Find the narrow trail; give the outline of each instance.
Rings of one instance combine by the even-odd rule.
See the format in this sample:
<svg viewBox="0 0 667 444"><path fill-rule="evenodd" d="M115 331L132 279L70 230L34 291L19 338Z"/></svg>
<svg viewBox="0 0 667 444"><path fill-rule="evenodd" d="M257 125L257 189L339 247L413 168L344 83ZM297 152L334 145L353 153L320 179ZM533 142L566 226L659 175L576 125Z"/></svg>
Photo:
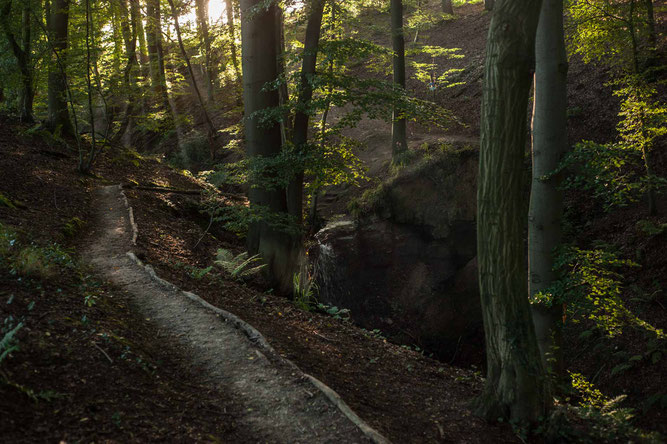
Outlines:
<svg viewBox="0 0 667 444"><path fill-rule="evenodd" d="M192 360L192 364L204 369L204 378L216 389L234 398L234 402L243 406L239 425L257 442L279 442L338 443L387 442L384 438L364 423L329 389L317 380L301 372L295 365L279 356L258 332L233 315L206 304L195 295L181 291L156 277L151 268L136 262L128 253L132 248L133 230L126 202L119 186L109 186L100 189L96 194L98 212L90 246L85 256L103 275L130 295L135 309L148 321L155 324L164 338L165 347L177 347L185 350Z"/></svg>

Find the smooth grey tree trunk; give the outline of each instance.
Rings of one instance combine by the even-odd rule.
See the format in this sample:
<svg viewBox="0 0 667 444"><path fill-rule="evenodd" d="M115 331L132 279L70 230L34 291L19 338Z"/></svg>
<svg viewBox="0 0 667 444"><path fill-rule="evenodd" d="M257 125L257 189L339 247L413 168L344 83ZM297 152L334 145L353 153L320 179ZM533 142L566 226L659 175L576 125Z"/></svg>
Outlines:
<svg viewBox="0 0 667 444"><path fill-rule="evenodd" d="M249 159L255 156L272 157L277 155L282 151L280 126L276 121L269 126L260 124L256 112L277 107L279 103L279 92L274 88L263 89L266 84L275 80L278 76L277 50L279 46L277 41L278 37L275 4L271 4L268 8L254 8L263 0L241 0L242 36L243 92L245 117L246 155ZM293 241L290 235L271 226L265 221L251 224L247 238L247 246L250 254L260 254L266 264L269 277L280 291L287 292L291 290L293 271L291 262ZM288 211L287 207L286 190L279 188L267 189L251 185L248 194L251 208L263 207L276 214L286 215Z"/></svg>
<svg viewBox="0 0 667 444"><path fill-rule="evenodd" d="M529 214L529 291L531 295L546 291L556 278L554 270L554 250L561 242L562 233L561 226L563 199L560 189L561 175L552 175L567 150L567 62L564 37L563 18L563 0L543 0L536 38L536 64L534 90L534 103L532 127L532 179ZM562 304L554 304L551 308L534 303L532 310L538 344L546 368L550 368L558 378L563 374L561 321L562 317Z"/></svg>
<svg viewBox="0 0 667 444"><path fill-rule="evenodd" d="M480 292L486 342L487 376L483 393L474 402L475 412L490 420L507 419L518 423L533 422L545 414L550 403L548 386L538 348L528 300L526 252L523 233L527 218L523 196L525 185L524 157L527 127L526 113L534 66L535 35L541 5L539 0L500 0L495 6L487 40L481 123L481 138L477 210L478 214L477 236Z"/></svg>
<svg viewBox="0 0 667 444"><path fill-rule="evenodd" d="M393 82L395 86L404 89L406 84L405 75L405 57L404 42L403 19L403 9L402 0L391 0L391 25L393 57ZM400 156L407 151L407 138L406 119L402 116L403 112L397 105L394 105L392 116L392 161L395 162L399 161Z"/></svg>
<svg viewBox="0 0 667 444"><path fill-rule="evenodd" d="M69 0L53 0L51 4L51 16L49 22L49 32L51 41L52 51L58 54L57 60L52 62L49 67L48 82L48 125L51 130L55 130L59 127L62 134L73 135L73 129L68 111L66 92L67 88L65 74L67 57L66 52L68 44L69 4Z"/></svg>

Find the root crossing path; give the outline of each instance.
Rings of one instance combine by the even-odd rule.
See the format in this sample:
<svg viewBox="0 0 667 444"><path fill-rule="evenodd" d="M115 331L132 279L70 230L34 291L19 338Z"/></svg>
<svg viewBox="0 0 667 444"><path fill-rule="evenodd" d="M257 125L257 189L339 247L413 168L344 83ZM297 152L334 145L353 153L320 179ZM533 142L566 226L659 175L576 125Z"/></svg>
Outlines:
<svg viewBox="0 0 667 444"><path fill-rule="evenodd" d="M100 273L129 294L135 309L165 334L165 347L176 346L184 349L195 365L204 369L204 377L216 389L233 397L235 402L243 407L237 424L257 442L360 443L368 442L383 443L387 441L355 415L333 391L320 382L302 372L292 363L280 357L257 331L235 316L208 304L192 293L184 292L157 277L150 266L144 266L131 252L136 229L127 200L118 185L100 188L97 193L98 210L96 227L86 256Z"/></svg>

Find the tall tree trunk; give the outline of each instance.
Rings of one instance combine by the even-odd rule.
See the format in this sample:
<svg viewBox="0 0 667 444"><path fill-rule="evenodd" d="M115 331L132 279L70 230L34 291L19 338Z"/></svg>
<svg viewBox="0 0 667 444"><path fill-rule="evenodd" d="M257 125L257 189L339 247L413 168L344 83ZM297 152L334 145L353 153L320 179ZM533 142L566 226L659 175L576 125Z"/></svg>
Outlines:
<svg viewBox="0 0 667 444"><path fill-rule="evenodd" d="M195 3L197 20L198 32L200 43L203 49L204 57L206 79L207 99L208 103L212 103L214 98L214 89L215 75L211 59L211 43L209 31L209 0L196 0Z"/></svg>
<svg viewBox="0 0 667 444"><path fill-rule="evenodd" d="M405 58L404 43L403 20L403 9L402 0L391 0L391 24L393 59L393 80L394 86L404 89L406 84L405 75ZM407 137L406 120L399 106L394 104L392 118L392 158L393 162L399 161L400 156L407 151Z"/></svg>
<svg viewBox="0 0 667 444"><path fill-rule="evenodd" d="M655 27L655 20L653 4L653 0L645 0L646 13L647 15L646 20L648 28L648 39L651 52L654 52L657 48L657 39Z"/></svg>
<svg viewBox="0 0 667 444"><path fill-rule="evenodd" d="M307 150L309 119L308 107L313 96L312 81L316 71L317 56L320 36L323 12L325 0L312 0L310 8L304 43L302 67L299 86L297 110L295 114L292 141L297 154L305 155ZM303 209L303 187L304 173L302 169L291 182L288 188L287 204L289 212L301 226Z"/></svg>
<svg viewBox="0 0 667 444"><path fill-rule="evenodd" d="M31 16L30 3L25 1L22 11L22 45L19 45L10 27L9 20L11 13L12 0L4 0L0 13L0 24L9 43L13 54L17 62L21 78L21 86L19 102L19 111L22 122L33 122L33 100L34 96L33 81L34 76L31 61Z"/></svg>
<svg viewBox="0 0 667 444"><path fill-rule="evenodd" d="M91 33L92 21L90 4L90 0L85 0L85 21L86 19L85 32L86 60L86 73L87 99L90 123L91 131L91 146L87 160L79 165L79 170L84 173L89 173L96 155L97 147L95 129L95 114L93 104L93 91L91 79Z"/></svg>
<svg viewBox="0 0 667 444"><path fill-rule="evenodd" d="M136 82L133 69L137 62L136 51L137 29L136 25L137 21L137 9L134 5L130 5L130 12L128 8L127 0L120 0L119 3L121 23L121 31L125 46L127 61L123 73L123 81L127 98L127 102L122 120L117 134L116 139L122 137L131 125L132 116L136 108L137 93L136 88ZM138 3L137 0L130 0L133 2Z"/></svg>
<svg viewBox="0 0 667 444"><path fill-rule="evenodd" d="M490 11L493 10L494 6L495 0L484 0L484 8L486 11Z"/></svg>
<svg viewBox="0 0 667 444"><path fill-rule="evenodd" d="M145 30L147 39L148 54L152 87L156 99L166 111L170 109L169 102L167 95L165 70L164 63L164 53L162 47L162 40L160 10L160 0L146 0L146 9L147 13Z"/></svg>
<svg viewBox="0 0 667 444"><path fill-rule="evenodd" d="M178 15L174 5L173 0L168 0L172 13L178 42L182 57L184 58L191 80L192 85L201 108L208 131L208 138L210 154L210 158L214 160L215 154L215 149L214 140L216 135L216 131L210 118L194 75L194 72L182 40L178 18Z"/></svg>
<svg viewBox="0 0 667 444"><path fill-rule="evenodd" d="M487 376L483 393L475 402L475 412L491 420L502 417L519 423L535 421L546 413L549 403L549 390L538 348L528 300L527 276L523 233L527 217L523 201L524 183L524 154L526 143L526 113L534 66L535 35L541 4L540 0L500 0L495 6L487 40L481 127L481 140L478 191L478 214L477 235L480 293L486 341Z"/></svg>
<svg viewBox="0 0 667 444"><path fill-rule="evenodd" d="M443 13L452 15L454 14L452 0L442 0L441 3L442 7L442 11Z"/></svg>
<svg viewBox="0 0 667 444"><path fill-rule="evenodd" d="M52 62L49 67L48 84L48 126L53 130L59 128L62 134L73 135L73 129L68 111L66 92L67 88L65 74L66 76L66 62L67 58L66 51L68 44L69 0L54 0L51 4L51 16L49 22L49 32L53 51L58 54L57 60Z"/></svg>
<svg viewBox="0 0 667 444"><path fill-rule="evenodd" d="M280 126L277 122L268 126L260 124L256 112L277 107L280 103L278 90L270 89L263 90L266 83L274 81L278 77L277 52L278 44L277 39L275 3L265 7L254 8L263 0L241 0L242 34L243 90L245 117L246 154L248 158L257 156L272 157L279 155L281 151L281 141ZM264 221L251 224L247 239L249 254L260 254L266 264L269 276L280 291L291 291L291 283L294 270L291 263L293 241L291 236ZM286 190L279 188L267 189L251 184L248 194L251 209L261 207L277 214L287 215Z"/></svg>
<svg viewBox="0 0 667 444"><path fill-rule="evenodd" d="M552 175L567 150L567 61L565 48L563 22L563 0L543 0L536 37L536 61L532 131L532 180L529 215L529 291L531 295L546 291L556 278L554 271L554 249L560 244L562 235L561 228L563 197L559 187L562 175ZM532 310L538 344L546 368L550 367L557 377L562 376L564 371L562 356L562 304L554 304L550 308L534 303Z"/></svg>
<svg viewBox="0 0 667 444"><path fill-rule="evenodd" d="M225 6L227 21L227 28L230 44L230 50L232 61L236 76L240 82L242 75L237 55L235 37L236 36L234 20L234 9L232 4L232 0L225 0Z"/></svg>

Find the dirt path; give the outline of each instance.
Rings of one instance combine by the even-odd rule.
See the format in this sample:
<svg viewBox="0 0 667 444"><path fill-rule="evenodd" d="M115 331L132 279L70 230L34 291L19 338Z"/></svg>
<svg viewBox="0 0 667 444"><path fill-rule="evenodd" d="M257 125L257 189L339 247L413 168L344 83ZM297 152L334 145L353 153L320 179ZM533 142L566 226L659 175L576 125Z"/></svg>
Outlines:
<svg viewBox="0 0 667 444"><path fill-rule="evenodd" d="M290 362L280 358L256 331L230 314L205 305L194 295L185 293L172 286L162 283L149 273L152 269L139 266L126 253L131 250L133 231L124 199L118 186L109 186L99 190L96 196L99 210L92 245L85 255L106 277L129 293L136 308L146 320L155 324L164 338L166 347L176 346L185 349L192 359L192 364L203 368L212 387L233 397L235 402L244 406L242 418L238 418L240 426L262 442L384 442L383 438L354 415L330 389L303 373Z"/></svg>

